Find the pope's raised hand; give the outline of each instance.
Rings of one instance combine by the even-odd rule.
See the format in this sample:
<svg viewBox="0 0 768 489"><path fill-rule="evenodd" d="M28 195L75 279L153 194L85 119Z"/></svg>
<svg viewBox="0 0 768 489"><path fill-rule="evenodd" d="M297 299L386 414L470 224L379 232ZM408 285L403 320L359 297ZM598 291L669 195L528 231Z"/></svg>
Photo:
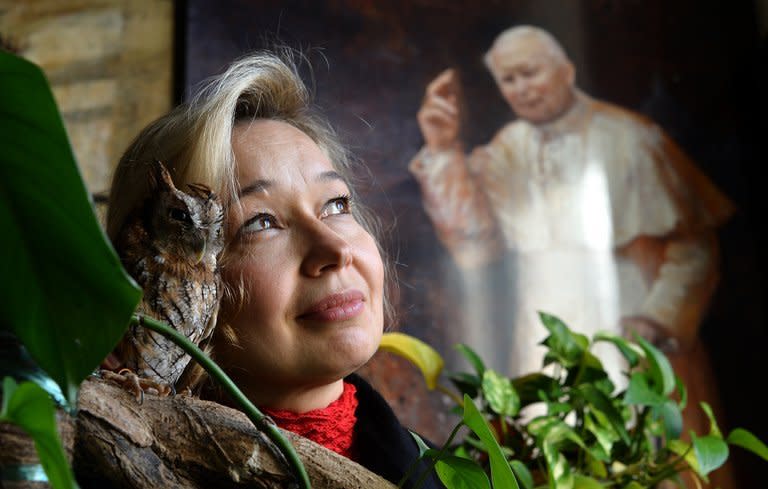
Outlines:
<svg viewBox="0 0 768 489"><path fill-rule="evenodd" d="M456 73L454 69L447 69L439 74L427 87L422 105L417 114L417 119L427 147L432 151L436 152L456 147L459 141L460 119L460 108L461 86Z"/></svg>

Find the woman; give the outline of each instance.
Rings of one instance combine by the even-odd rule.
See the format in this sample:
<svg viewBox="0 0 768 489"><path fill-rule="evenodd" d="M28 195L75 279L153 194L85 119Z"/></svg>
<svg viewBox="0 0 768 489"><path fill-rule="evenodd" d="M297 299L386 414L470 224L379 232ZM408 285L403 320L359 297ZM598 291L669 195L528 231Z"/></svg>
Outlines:
<svg viewBox="0 0 768 489"><path fill-rule="evenodd" d="M352 459L392 482L398 483L418 455L418 448L381 396L353 372L366 363L377 350L388 310L385 292L386 268L362 208L356 202L350 180L349 160L328 123L310 110L308 94L293 64L271 54L255 54L233 63L226 72L210 81L199 94L144 130L129 148L116 169L107 226L113 241L130 213L149 196L148 167L156 158L167 164L178 189L191 182L207 184L223 199L226 209L226 247L219 261L226 290L211 345L213 356L255 405L262 407L282 427L298 433ZM225 403L229 401L199 375L188 375L192 386L203 386L203 396ZM438 487L435 478L422 487Z"/></svg>

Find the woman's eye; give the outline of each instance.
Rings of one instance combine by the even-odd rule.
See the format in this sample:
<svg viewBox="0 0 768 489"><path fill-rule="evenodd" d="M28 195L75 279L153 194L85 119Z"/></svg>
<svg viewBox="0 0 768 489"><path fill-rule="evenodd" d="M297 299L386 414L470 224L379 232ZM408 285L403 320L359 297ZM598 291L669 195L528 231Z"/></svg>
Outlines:
<svg viewBox="0 0 768 489"><path fill-rule="evenodd" d="M274 217L268 214L260 214L248 220L243 227L244 232L257 232L269 229L276 227L276 221Z"/></svg>
<svg viewBox="0 0 768 489"><path fill-rule="evenodd" d="M332 215L345 214L349 214L350 210L351 204L349 196L342 196L332 199L325 205L321 214L321 217L326 217Z"/></svg>

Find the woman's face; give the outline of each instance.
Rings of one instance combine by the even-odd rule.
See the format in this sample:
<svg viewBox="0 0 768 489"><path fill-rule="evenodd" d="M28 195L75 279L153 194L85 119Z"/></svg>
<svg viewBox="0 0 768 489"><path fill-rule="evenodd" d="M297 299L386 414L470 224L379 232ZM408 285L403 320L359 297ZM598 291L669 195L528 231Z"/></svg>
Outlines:
<svg viewBox="0 0 768 489"><path fill-rule="evenodd" d="M245 295L242 305L224 302L222 318L235 330L239 345L216 343L217 356L236 378L243 380L253 389L306 388L336 381L355 370L369 360L378 347L383 329L383 263L374 239L356 220L350 212L349 188L336 172L325 153L303 132L286 123L268 120L258 120L236 125L232 141L240 190L240 206L231 205L228 215L228 256L223 271L223 279L232 288L244 287Z"/></svg>

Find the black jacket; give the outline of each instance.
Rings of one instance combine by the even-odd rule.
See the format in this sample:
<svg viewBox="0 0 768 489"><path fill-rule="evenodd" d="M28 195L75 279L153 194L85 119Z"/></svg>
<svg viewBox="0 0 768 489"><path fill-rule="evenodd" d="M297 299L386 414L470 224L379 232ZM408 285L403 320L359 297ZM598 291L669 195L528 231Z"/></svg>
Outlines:
<svg viewBox="0 0 768 489"><path fill-rule="evenodd" d="M369 384L358 375L352 375L344 379L356 387L358 403L356 413L357 420L354 431L353 451L359 464L395 484L407 473L412 464L419 456L418 446L407 429L401 425L391 408L381 395ZM424 489L439 489L444 487L433 471L420 487ZM426 464L421 463L404 487L410 489L427 468Z"/></svg>

